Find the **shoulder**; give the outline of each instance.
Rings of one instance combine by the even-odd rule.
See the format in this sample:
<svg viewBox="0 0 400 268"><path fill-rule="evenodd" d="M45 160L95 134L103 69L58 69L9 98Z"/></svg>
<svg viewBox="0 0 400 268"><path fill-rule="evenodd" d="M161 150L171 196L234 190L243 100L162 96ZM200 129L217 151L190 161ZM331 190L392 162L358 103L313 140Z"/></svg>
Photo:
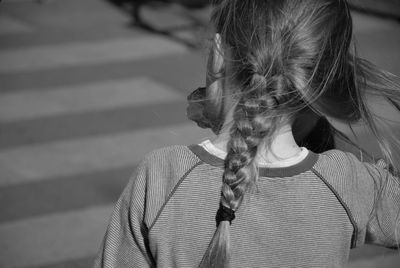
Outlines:
<svg viewBox="0 0 400 268"><path fill-rule="evenodd" d="M365 227L368 221L375 202L376 178L380 177L376 164L360 161L354 154L338 150L330 150L319 155L319 159L314 167L314 171L330 188L346 211L354 227L353 247L360 244L364 243L365 231Z"/></svg>
<svg viewBox="0 0 400 268"><path fill-rule="evenodd" d="M328 178L333 177L339 179L344 177L348 178L354 170L352 167L352 162L353 157L356 158L355 156L349 153L339 150L330 150L323 153L319 154L318 161L314 167L315 171Z"/></svg>
<svg viewBox="0 0 400 268"><path fill-rule="evenodd" d="M319 154L319 159L317 163L317 167L322 170L323 169L336 174L348 175L352 174L356 176L357 175L366 175L362 173L368 172L370 176L376 175L378 176L382 174L373 174L381 168L385 167L384 161L380 160L375 163L365 161L362 161L352 153L334 149L335 150L330 150L323 153Z"/></svg>
<svg viewBox="0 0 400 268"><path fill-rule="evenodd" d="M386 162L381 159L374 161L362 161L352 153L339 150L330 150L319 155L319 159L317 167L321 172L332 174L339 176L345 176L347 180L351 179L357 180L361 180L365 183L369 183L368 182L376 184L383 178L387 175L390 169L387 165Z"/></svg>
<svg viewBox="0 0 400 268"><path fill-rule="evenodd" d="M156 149L151 151L145 155L145 159L151 160L152 159L163 157L173 156L177 156L189 154L192 154L191 151L188 146L184 145L170 145L172 146L168 146Z"/></svg>
<svg viewBox="0 0 400 268"><path fill-rule="evenodd" d="M343 188L343 191L349 191L354 194L358 192L366 194L369 192L373 192L376 182L382 175L381 161L374 163L363 162L357 158L354 154L339 150L330 150L319 155L319 158L314 168L316 172L331 184L333 185L337 185Z"/></svg>
<svg viewBox="0 0 400 268"><path fill-rule="evenodd" d="M156 149L146 154L138 165L130 181L140 181L144 188L151 194L155 190L161 190L166 193L177 184L180 179L185 176L202 163L202 161L192 152L188 146L177 145Z"/></svg>
<svg viewBox="0 0 400 268"><path fill-rule="evenodd" d="M187 147L189 146L175 145L154 150L145 155L131 179L131 181L142 181L140 183L144 196L143 200L145 203L145 221L148 226L151 226L153 221L156 219L159 212L172 195L189 174L203 162Z"/></svg>
<svg viewBox="0 0 400 268"><path fill-rule="evenodd" d="M200 162L200 159L192 152L188 146L180 145L171 146L160 148L152 151L145 155L142 161L148 168L156 169L160 169L160 170L169 168L182 169L190 168L191 166L196 164Z"/></svg>
<svg viewBox="0 0 400 268"><path fill-rule="evenodd" d="M321 160L330 162L330 164L341 165L345 165L350 164L349 160L354 157L355 158L356 158L353 154L343 151L335 149L321 153L320 156Z"/></svg>

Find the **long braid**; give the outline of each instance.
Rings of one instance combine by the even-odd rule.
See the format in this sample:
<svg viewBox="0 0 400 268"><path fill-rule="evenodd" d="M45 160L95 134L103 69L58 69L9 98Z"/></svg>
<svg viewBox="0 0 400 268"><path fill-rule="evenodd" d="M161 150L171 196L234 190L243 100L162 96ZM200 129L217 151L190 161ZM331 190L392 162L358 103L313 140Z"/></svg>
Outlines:
<svg viewBox="0 0 400 268"><path fill-rule="evenodd" d="M206 253L199 267L217 267L228 268L230 259L229 252L229 240L230 236L229 231L231 222L234 218L234 214L240 206L246 191L254 184L257 177L257 170L255 161L258 149L261 144L268 146L268 137L271 137L275 130L277 117L275 111L279 97L276 92L281 92L275 87L282 86L281 79L271 78L268 79L263 75L259 73L254 73L249 83L248 89L243 92L235 108L233 125L230 130L230 139L227 145L228 152L225 162L221 191L220 208L217 214L217 229ZM221 218L221 213L229 213L231 218Z"/></svg>
<svg viewBox="0 0 400 268"><path fill-rule="evenodd" d="M236 212L242 203L245 193L255 182L258 177L256 163L258 151L262 148L268 150L276 129L280 125L281 113L285 115L281 120L290 120L293 114L304 107L304 101L318 95L313 89L318 87L326 79L319 77L323 68L318 65L326 62L320 60L320 50L321 44L330 43L324 39L322 33L316 36L323 41L317 42L310 38L306 22L311 24L314 20L305 20L308 14L301 12L292 12L308 4L312 4L318 12L328 12L330 5L317 1L281 1L276 0L262 1L224 0L215 10L213 18L217 33L221 34L223 47L228 52L225 61L228 67L227 77L238 88L232 89L232 95L236 101L227 149L228 153L225 162L221 190L220 207L217 213L217 228L201 263L200 268L212 267L225 268L230 267L230 225ZM315 18L316 27L324 24ZM317 64L318 69L314 68Z"/></svg>

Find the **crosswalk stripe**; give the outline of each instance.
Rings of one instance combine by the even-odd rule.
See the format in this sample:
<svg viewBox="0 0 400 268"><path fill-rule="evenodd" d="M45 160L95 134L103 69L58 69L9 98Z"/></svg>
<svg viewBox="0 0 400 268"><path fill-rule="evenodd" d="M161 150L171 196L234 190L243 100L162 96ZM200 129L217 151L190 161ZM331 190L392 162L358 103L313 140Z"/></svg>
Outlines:
<svg viewBox="0 0 400 268"><path fill-rule="evenodd" d="M102 41L68 43L63 45L43 46L22 49L6 50L0 52L0 73L11 73L44 70L69 66L90 65L119 61L120 62L156 57L168 54L183 53L187 51L187 47L160 37L150 36L139 37L133 38L117 39Z"/></svg>
<svg viewBox="0 0 400 268"><path fill-rule="evenodd" d="M75 113L32 119L9 122L0 122L0 151L4 149L29 145L37 143L44 143L65 140L71 140L85 137L119 133L129 131L150 128L154 128L188 122L185 112L186 105L183 101L164 102L145 105L121 107L96 111L91 111L79 113Z"/></svg>
<svg viewBox="0 0 400 268"><path fill-rule="evenodd" d="M29 90L12 93L0 94L0 122L4 122L25 119L29 119L46 116L52 116L70 113L75 113L120 107L124 106L143 105L154 103L166 102L185 98L167 86L145 77L138 77L140 78L110 81L106 81L75 86L54 88L40 91L40 92Z"/></svg>
<svg viewBox="0 0 400 268"><path fill-rule="evenodd" d="M191 123L185 123L185 124L173 125L167 127L147 129L130 132L78 139L74 140L53 142L43 144L39 144L4 150L0 150L0 170L2 170L0 181L0 186L12 185L27 182L38 181L49 178L54 178L60 175L70 175L88 172L104 170L132 165L143 158L144 154L153 149L172 144L188 144L198 142L210 134L208 131L202 131Z"/></svg>
<svg viewBox="0 0 400 268"><path fill-rule="evenodd" d="M152 58L144 58L140 60L120 61L91 65L71 66L67 68L57 68L32 72L27 72L7 74L0 73L1 94L8 92L27 91L41 91L46 88L60 87L60 85L69 86L92 83L93 81L97 82L130 78L134 75L138 77L150 77L154 78L159 82L170 85L175 89L184 90L195 88L204 84L205 62L205 57L198 53L183 53L181 54L170 54ZM194 66L193 62L197 62Z"/></svg>
<svg viewBox="0 0 400 268"><path fill-rule="evenodd" d="M22 267L43 265L92 256L97 252L113 207L109 205L107 206L94 207L83 210L65 213L48 215L24 220L0 224L0 267Z"/></svg>
<svg viewBox="0 0 400 268"><path fill-rule="evenodd" d="M6 222L19 220L38 216L46 214L58 213L80 209L93 206L105 205L115 202L135 169L135 165L131 165L126 167L103 171L80 174L69 176L61 176L60 177L33 183L27 183L5 187L0 187L0 224ZM73 198L70 197L73 192Z"/></svg>

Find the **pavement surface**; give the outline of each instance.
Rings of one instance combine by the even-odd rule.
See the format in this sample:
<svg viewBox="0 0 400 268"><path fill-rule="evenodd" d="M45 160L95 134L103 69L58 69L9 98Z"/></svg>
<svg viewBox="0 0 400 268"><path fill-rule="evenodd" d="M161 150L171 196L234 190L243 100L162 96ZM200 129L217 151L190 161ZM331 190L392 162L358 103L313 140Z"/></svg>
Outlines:
<svg viewBox="0 0 400 268"><path fill-rule="evenodd" d="M90 267L101 241L113 206L138 161L149 151L166 145L197 143L210 136L211 132L200 130L185 118L185 98L190 91L204 83L206 44L198 41L206 34L196 26L208 16L208 9L188 12L177 6L152 6L145 9L142 14L154 27L175 32L173 38L149 32L133 26L130 15L104 0L33 1L10 0L0 3L0 267L33 268ZM397 21L358 14L354 14L357 38L361 55L387 70L400 76L400 25ZM350 268L370 267L391 268L400 267L400 254L377 247L365 247L351 251ZM195 49L186 44L197 44Z"/></svg>

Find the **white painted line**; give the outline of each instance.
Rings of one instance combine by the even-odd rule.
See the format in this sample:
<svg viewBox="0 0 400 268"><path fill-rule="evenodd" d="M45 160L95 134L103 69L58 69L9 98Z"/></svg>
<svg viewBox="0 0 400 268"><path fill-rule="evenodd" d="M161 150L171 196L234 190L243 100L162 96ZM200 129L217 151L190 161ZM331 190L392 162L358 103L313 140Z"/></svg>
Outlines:
<svg viewBox="0 0 400 268"><path fill-rule="evenodd" d="M4 223L0 225L0 267L27 267L44 265L52 263L57 263L73 259L77 259L92 256L97 252L105 232L112 209L112 206L102 206L76 211L49 215L12 222Z"/></svg>
<svg viewBox="0 0 400 268"><path fill-rule="evenodd" d="M0 52L0 73L6 73L25 72L58 68L69 66L89 65L116 62L137 60L155 57L163 55L182 53L186 52L187 48L179 44L160 37L149 36L126 39L118 39L102 41L97 41L70 43L59 45L52 45L10 50Z"/></svg>
<svg viewBox="0 0 400 268"><path fill-rule="evenodd" d="M46 116L54 116L64 114L70 114L82 112L116 108L125 106L144 105L154 103L167 102L175 100L182 100L185 98L167 86L158 83L148 78L136 78L134 79L120 80L67 87L54 88L50 90L32 91L28 90L23 92L0 94L0 122L36 118Z"/></svg>
<svg viewBox="0 0 400 268"><path fill-rule="evenodd" d="M67 141L60 141L14 148L0 151L0 170L8 171L0 173L0 186L4 186L55 178L64 175L73 175L95 171L99 171L132 165L142 159L146 153L154 149L168 145L179 144L188 144L197 143L210 136L210 132L200 129L193 123L188 123L159 128L144 129L137 131L85 138Z"/></svg>

